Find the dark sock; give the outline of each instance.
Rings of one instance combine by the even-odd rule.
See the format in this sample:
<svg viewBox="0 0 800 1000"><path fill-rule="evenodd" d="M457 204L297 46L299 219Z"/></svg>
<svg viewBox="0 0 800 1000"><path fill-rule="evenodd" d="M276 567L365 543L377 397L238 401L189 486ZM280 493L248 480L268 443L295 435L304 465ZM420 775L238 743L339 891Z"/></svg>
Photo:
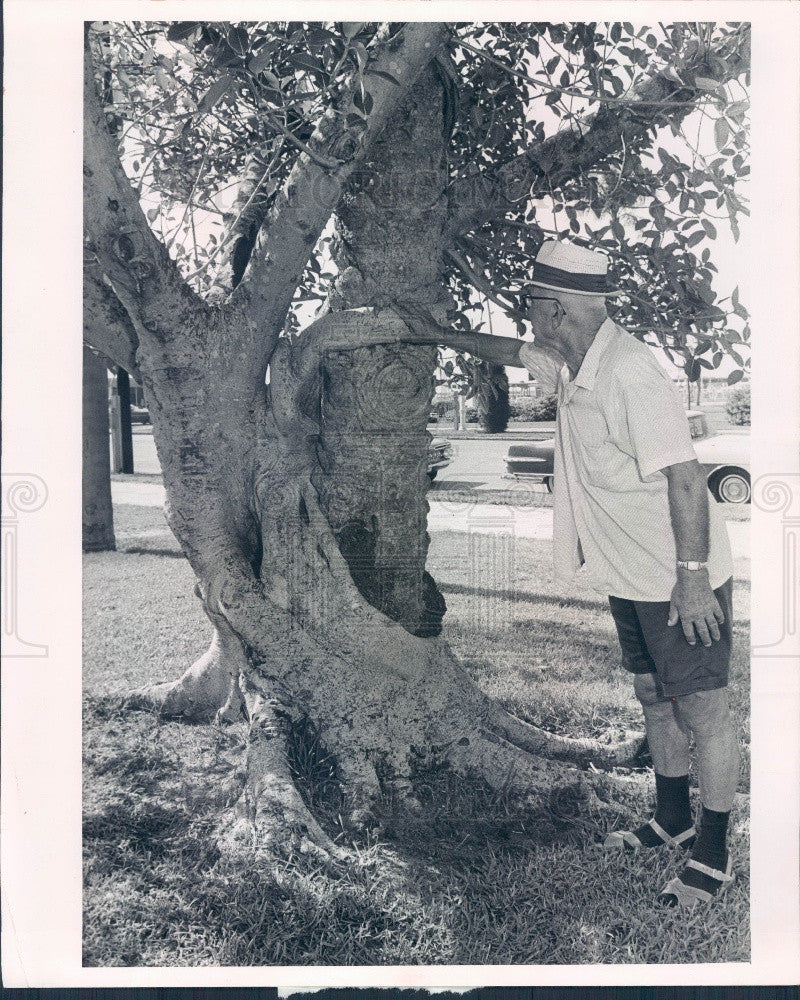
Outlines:
<svg viewBox="0 0 800 1000"><path fill-rule="evenodd" d="M689 794L689 780L688 775L670 777L655 773L657 804L654 819L669 835L674 836L686 830L692 826L692 815Z"/></svg>
<svg viewBox="0 0 800 1000"><path fill-rule="evenodd" d="M719 812L703 807L700 827L697 839L692 854L692 858L717 870L724 870L727 859L726 842L728 824L730 812Z"/></svg>
<svg viewBox="0 0 800 1000"><path fill-rule="evenodd" d="M669 777L655 773L657 802L654 819L669 836L675 836L684 832L692 826L692 816L689 795L688 775ZM662 847L664 842L647 823L633 831L644 847ZM693 836L680 845L685 849L691 847L694 842Z"/></svg>
<svg viewBox="0 0 800 1000"><path fill-rule="evenodd" d="M725 872L728 861L728 852L726 848L727 827L730 813L714 811L703 806L701 824L697 839L691 853L691 859L699 862L717 871ZM679 877L683 883L716 895L722 887L722 883L708 875L693 868L685 867ZM671 907L677 903L677 898L672 894L667 894L660 898Z"/></svg>

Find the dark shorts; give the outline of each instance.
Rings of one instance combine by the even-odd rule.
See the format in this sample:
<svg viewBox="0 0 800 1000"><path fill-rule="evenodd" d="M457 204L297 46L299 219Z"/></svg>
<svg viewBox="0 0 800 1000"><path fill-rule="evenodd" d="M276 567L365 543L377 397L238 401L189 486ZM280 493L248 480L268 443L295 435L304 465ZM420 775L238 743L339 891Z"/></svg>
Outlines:
<svg viewBox="0 0 800 1000"><path fill-rule="evenodd" d="M720 639L707 648L699 640L693 647L687 641L680 623L668 627L669 602L640 602L609 596L609 602L621 645L625 669L634 674L655 673L664 697L676 697L700 691L727 687L732 637L732 579L728 580L714 591L726 619L720 626Z"/></svg>

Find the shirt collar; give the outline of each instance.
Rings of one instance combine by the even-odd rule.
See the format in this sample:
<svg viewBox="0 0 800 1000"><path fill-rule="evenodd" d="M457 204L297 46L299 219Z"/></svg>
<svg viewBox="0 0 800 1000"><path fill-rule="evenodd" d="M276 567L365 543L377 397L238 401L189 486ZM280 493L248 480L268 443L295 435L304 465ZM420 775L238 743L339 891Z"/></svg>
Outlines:
<svg viewBox="0 0 800 1000"><path fill-rule="evenodd" d="M589 390L593 389L600 361L615 332L615 324L608 316L598 330L582 362L581 366L574 379L574 385Z"/></svg>

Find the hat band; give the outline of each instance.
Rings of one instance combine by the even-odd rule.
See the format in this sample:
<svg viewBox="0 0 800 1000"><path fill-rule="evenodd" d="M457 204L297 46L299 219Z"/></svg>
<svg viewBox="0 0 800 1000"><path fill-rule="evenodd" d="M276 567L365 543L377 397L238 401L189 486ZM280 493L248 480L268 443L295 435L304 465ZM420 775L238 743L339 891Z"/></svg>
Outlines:
<svg viewBox="0 0 800 1000"><path fill-rule="evenodd" d="M557 284L565 290L602 293L609 290L607 274L599 274L577 273L567 271L536 261L534 265L532 281L546 283L550 285Z"/></svg>

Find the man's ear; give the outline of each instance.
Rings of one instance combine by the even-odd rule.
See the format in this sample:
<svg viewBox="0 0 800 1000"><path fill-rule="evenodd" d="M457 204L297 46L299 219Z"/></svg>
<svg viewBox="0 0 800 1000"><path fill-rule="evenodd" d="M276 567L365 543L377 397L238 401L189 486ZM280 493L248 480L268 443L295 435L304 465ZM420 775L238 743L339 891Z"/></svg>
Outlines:
<svg viewBox="0 0 800 1000"><path fill-rule="evenodd" d="M556 330L560 328L565 311L558 301L554 301L552 304L552 310L551 317L553 325L553 329Z"/></svg>

